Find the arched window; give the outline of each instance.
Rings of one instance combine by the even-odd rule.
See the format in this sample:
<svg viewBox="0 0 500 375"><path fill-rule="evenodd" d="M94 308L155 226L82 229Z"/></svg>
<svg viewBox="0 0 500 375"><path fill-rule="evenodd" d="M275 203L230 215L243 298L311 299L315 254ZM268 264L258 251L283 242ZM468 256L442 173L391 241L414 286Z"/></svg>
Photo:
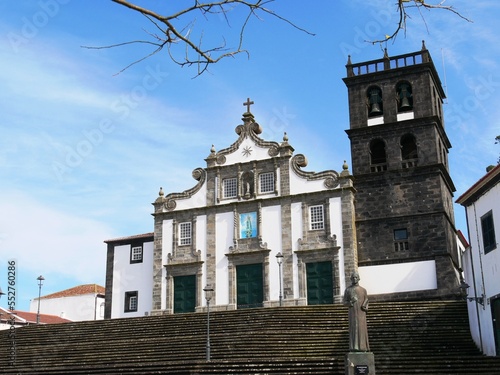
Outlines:
<svg viewBox="0 0 500 375"><path fill-rule="evenodd" d="M380 139L376 139L371 142L370 145L371 169L372 172L378 172L387 170L387 166L386 147L384 142Z"/></svg>
<svg viewBox="0 0 500 375"><path fill-rule="evenodd" d="M372 86L368 88L367 93L368 113L368 117L375 117L383 115L383 109L382 90L376 86Z"/></svg>
<svg viewBox="0 0 500 375"><path fill-rule="evenodd" d="M411 84L406 81L398 83L397 88L396 87L397 92L398 112L404 112L413 110L413 101L412 88Z"/></svg>
<svg viewBox="0 0 500 375"><path fill-rule="evenodd" d="M415 137L411 134L407 134L402 137L400 142L401 150L402 167L405 168L416 166L416 162L418 157L417 146Z"/></svg>

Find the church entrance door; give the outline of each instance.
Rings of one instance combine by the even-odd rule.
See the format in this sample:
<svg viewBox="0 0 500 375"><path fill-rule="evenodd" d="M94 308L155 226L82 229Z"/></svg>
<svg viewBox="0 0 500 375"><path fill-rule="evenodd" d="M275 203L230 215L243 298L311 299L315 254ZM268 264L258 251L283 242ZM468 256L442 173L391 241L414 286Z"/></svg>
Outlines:
<svg viewBox="0 0 500 375"><path fill-rule="evenodd" d="M307 285L307 301L308 305L329 304L333 304L333 280L332 261L326 261L324 262L306 263Z"/></svg>
<svg viewBox="0 0 500 375"><path fill-rule="evenodd" d="M185 276L180 276L174 277L174 313L181 313L194 312L196 305L196 275L189 275Z"/></svg>
<svg viewBox="0 0 500 375"><path fill-rule="evenodd" d="M263 264L251 264L249 265L241 265L236 267L237 289L237 309L261 307L263 306Z"/></svg>
<svg viewBox="0 0 500 375"><path fill-rule="evenodd" d="M496 298L491 300L492 317L493 321L494 335L495 339L496 355L500 357L500 298Z"/></svg>

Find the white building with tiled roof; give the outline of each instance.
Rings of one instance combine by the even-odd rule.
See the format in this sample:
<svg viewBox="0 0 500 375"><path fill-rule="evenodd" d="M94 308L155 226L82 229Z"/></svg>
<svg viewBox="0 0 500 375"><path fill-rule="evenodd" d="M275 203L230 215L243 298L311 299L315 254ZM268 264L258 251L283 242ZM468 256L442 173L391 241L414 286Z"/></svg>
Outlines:
<svg viewBox="0 0 500 375"><path fill-rule="evenodd" d="M107 245L106 295L106 304L104 315L107 318L137 317L149 314L152 305L153 271L154 232L112 239L104 241Z"/></svg>
<svg viewBox="0 0 500 375"><path fill-rule="evenodd" d="M485 175L458 198L456 202L465 207L470 245L462 256L465 279L464 287L467 293L469 316L472 336L478 346L485 355L500 355L500 247L498 243L500 227L500 164L488 171Z"/></svg>
<svg viewBox="0 0 500 375"><path fill-rule="evenodd" d="M44 296L40 297L40 313L53 315L74 321L99 320L104 318L105 287L95 284L85 284ZM30 301L30 312L38 312L38 297Z"/></svg>
<svg viewBox="0 0 500 375"><path fill-rule="evenodd" d="M17 328L25 326L32 324L36 324L37 320L37 313L15 310L11 311L4 308L0 307L0 330L9 329L13 326ZM63 323L70 322L70 320L53 315L43 314L39 314L39 324L58 324Z"/></svg>

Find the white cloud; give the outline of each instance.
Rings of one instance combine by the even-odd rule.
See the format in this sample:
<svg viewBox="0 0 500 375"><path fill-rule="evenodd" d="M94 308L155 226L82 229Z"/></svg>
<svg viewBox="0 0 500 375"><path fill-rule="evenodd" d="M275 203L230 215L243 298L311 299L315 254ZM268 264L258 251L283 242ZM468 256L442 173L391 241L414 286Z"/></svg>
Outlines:
<svg viewBox="0 0 500 375"><path fill-rule="evenodd" d="M0 197L0 210L2 214L0 218L0 259L17 259L18 266L23 274L35 273L56 273L63 276L70 277L81 282L104 282L104 274L106 259L106 252L103 240L114 237L108 226L102 223L81 216L70 207L65 211L59 211L40 202L35 198L36 194L30 196L22 193L3 191Z"/></svg>

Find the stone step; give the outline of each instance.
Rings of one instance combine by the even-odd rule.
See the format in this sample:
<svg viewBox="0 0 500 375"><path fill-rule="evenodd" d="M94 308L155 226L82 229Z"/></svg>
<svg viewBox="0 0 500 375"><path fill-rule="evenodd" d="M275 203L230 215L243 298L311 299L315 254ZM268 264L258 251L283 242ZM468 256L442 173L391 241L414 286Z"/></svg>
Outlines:
<svg viewBox="0 0 500 375"><path fill-rule="evenodd" d="M162 374L344 374L344 356L348 349L348 332L347 309L340 305L322 305L223 311L213 311L210 315L211 348L212 362L205 361L207 317L205 313L196 313L62 324L55 326L27 326L16 331L17 358L17 373L62 374L107 374L111 373ZM500 358L486 358L481 355L470 337L466 306L463 301L429 301L425 302L402 302L374 303L370 305L368 320L371 350L375 353L377 374L488 374L500 367ZM0 352L9 353L9 342L6 332L0 332ZM0 355L0 374L14 373L7 363L8 357Z"/></svg>

